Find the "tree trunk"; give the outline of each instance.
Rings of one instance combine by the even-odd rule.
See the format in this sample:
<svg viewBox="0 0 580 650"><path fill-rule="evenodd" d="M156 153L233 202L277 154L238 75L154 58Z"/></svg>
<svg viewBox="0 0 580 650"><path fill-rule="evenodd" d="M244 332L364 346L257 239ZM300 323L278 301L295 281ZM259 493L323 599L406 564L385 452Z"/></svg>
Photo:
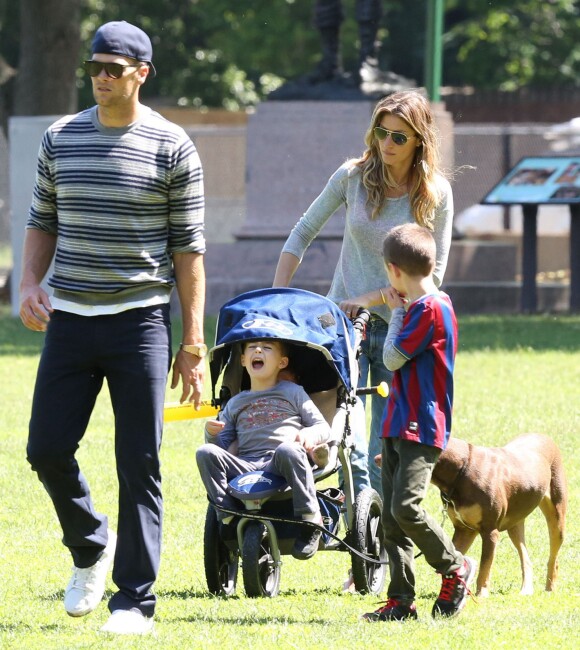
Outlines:
<svg viewBox="0 0 580 650"><path fill-rule="evenodd" d="M80 32L80 10L81 0L20 0L21 15L20 20L20 54L13 115L57 115L75 112L77 106L76 75L81 47Z"/></svg>

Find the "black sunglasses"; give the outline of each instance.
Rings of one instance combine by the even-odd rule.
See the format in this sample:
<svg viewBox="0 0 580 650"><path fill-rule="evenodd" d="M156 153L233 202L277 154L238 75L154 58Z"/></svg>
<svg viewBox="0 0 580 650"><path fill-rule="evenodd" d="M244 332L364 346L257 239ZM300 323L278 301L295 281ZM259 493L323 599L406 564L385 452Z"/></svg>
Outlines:
<svg viewBox="0 0 580 650"><path fill-rule="evenodd" d="M83 62L83 68L88 75L92 77L97 77L101 72L104 69L108 77L111 78L118 79L122 77L126 68L135 68L140 67L141 64L130 64L126 65L118 63L96 61L94 60L88 60Z"/></svg>
<svg viewBox="0 0 580 650"><path fill-rule="evenodd" d="M375 137L379 140L384 140L390 135L393 142L397 145L401 146L406 144L411 137L417 137L414 135L408 135L401 132L391 131L379 126L377 126L373 129Z"/></svg>

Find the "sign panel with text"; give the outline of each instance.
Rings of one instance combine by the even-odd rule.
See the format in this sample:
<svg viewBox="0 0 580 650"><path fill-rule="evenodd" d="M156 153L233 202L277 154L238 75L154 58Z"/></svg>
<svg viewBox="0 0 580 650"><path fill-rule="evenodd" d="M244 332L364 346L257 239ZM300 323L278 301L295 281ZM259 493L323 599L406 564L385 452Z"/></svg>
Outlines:
<svg viewBox="0 0 580 650"><path fill-rule="evenodd" d="M494 204L504 205L519 204L580 204L580 156L575 157L565 156L538 156L522 158L512 169L484 198L480 203L489 205Z"/></svg>

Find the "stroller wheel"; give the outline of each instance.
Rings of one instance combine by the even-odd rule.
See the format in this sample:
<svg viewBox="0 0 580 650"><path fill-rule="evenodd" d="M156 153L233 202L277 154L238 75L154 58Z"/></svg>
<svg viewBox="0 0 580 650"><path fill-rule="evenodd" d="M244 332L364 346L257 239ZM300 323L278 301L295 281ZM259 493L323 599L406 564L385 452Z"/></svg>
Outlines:
<svg viewBox="0 0 580 650"><path fill-rule="evenodd" d="M265 526L258 522L251 522L245 527L242 549L242 566L244 585L247 596L252 597L274 597L279 594L281 565L275 561L272 551L273 545L271 534Z"/></svg>
<svg viewBox="0 0 580 650"><path fill-rule="evenodd" d="M238 570L238 553L229 549L221 538L218 521L213 507L209 506L207 510L204 531L204 563L206 579L210 593L220 596L230 596L235 593Z"/></svg>
<svg viewBox="0 0 580 650"><path fill-rule="evenodd" d="M362 594L369 593L377 595L382 592L384 585L388 566L386 562L387 555L384 547L382 533L382 501L379 495L375 490L369 488L361 491L356 499L355 506L353 545L355 549L374 559L386 563L380 564L364 560L355 554L351 554L352 560L352 568L355 590Z"/></svg>

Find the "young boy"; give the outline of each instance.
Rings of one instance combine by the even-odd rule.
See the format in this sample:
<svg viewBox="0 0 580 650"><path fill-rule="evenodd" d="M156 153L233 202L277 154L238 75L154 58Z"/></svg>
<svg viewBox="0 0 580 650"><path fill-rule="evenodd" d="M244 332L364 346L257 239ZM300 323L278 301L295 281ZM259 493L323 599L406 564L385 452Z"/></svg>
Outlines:
<svg viewBox="0 0 580 650"><path fill-rule="evenodd" d="M330 427L302 387L291 381L279 380L278 374L289 366L289 347L279 340L264 340L245 343L240 361L250 376L250 389L237 394L228 401L218 420L208 421L206 425L206 443L197 450L196 458L201 477L211 502L219 506L237 509L236 503L226 491L228 481L241 474L256 470L267 470L284 477L292 488L294 511L296 517L319 524L322 520L316 495L313 473L307 456L316 446L329 441L332 434ZM317 552L321 531L311 526L300 526L300 530L291 554L298 559L308 559ZM216 509L218 519L226 526L234 517ZM235 454L229 449L233 442L237 448Z"/></svg>
<svg viewBox="0 0 580 650"><path fill-rule="evenodd" d="M365 614L363 618L370 621L397 621L418 617L415 604L414 545L418 547L427 561L442 577L442 588L432 610L432 616L454 616L464 608L477 563L456 550L451 540L421 505L428 488L433 468L450 435L453 392L453 372L457 343L457 323L449 296L437 289L432 276L436 253L435 243L430 231L416 224L405 224L392 229L385 239L383 249L384 259L391 287L383 291L388 305L392 312L383 354L385 366L395 373L383 418L382 477L384 497L383 524L390 569L390 582L386 604L374 612Z"/></svg>

